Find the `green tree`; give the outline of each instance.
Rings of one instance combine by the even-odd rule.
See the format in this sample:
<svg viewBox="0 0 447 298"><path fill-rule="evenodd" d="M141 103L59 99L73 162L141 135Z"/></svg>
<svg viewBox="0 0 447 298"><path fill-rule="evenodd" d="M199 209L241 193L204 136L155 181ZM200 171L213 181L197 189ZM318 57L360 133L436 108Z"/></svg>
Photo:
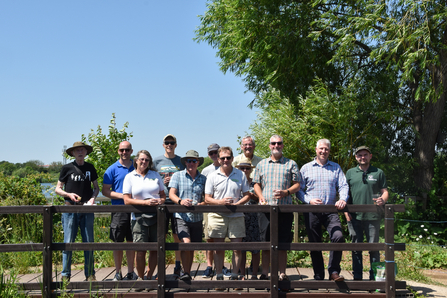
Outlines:
<svg viewBox="0 0 447 298"><path fill-rule="evenodd" d="M443 136L447 131L445 112L446 93L443 86L447 86L447 1L426 0L422 1L403 0L389 1L379 0L341 1L311 0L307 1L277 0L240 1L236 0L214 0L207 3L207 12L201 17L201 25L196 32L196 40L207 42L216 49L222 72L231 71L244 78L248 89L255 93L256 97L252 104L256 104L264 111L277 108L276 104L290 104L297 118L304 115L303 104L317 95L321 100L330 94L332 104L341 107L348 94L353 101L357 101L355 109L340 109L342 119L352 118L352 122L341 120L345 126L337 125L338 129L352 131L352 138L344 141L351 149L372 139L375 151L382 159L407 162L409 154L413 159L404 168L410 172L401 175L412 175L413 183L426 194L431 188L434 175L434 160L436 149L443 149ZM314 126L327 126L319 132L313 129L313 140L323 132L325 137L335 135L329 132L337 127L313 121ZM281 96L271 96L274 89ZM331 104L319 107L332 109ZM361 133L367 128L369 134Z"/></svg>
<svg viewBox="0 0 447 298"><path fill-rule="evenodd" d="M126 129L130 123L126 122L121 130L118 130L116 126L116 118L114 113L112 113L112 118L108 127L108 135L103 134L103 130L99 124L95 132L93 128L87 136L82 133L81 140L94 148L93 151L87 156L86 161L94 165L98 174L98 183L102 190L103 176L107 168L118 160L119 157L117 152L119 145L122 141L128 141L133 136L132 133L127 133Z"/></svg>

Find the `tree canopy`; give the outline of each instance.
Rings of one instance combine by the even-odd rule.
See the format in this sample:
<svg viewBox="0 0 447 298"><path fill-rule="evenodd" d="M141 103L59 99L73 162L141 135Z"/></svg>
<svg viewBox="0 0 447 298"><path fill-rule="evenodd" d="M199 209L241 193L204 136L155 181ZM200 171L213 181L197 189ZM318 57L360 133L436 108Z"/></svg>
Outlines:
<svg viewBox="0 0 447 298"><path fill-rule="evenodd" d="M216 0L208 2L205 14L200 16L201 24L196 31L196 41L208 43L216 49L222 72L231 71L243 78L248 89L257 95L252 103L261 109L260 117L251 128L257 137L268 138L267 134L278 131L282 122L292 145L290 156L309 158L313 154L314 142L321 137L332 139L334 146L333 157L348 167L352 165L352 152L355 147L366 144L372 147L376 161L388 167L393 181L400 183L392 175L396 171L391 163L402 163L403 175L412 177L413 191L420 190L425 195L431 188L434 175L434 160L437 152L444 150L444 136L447 130L445 112L447 77L447 1L426 0L422 1L404 0L389 1L373 0L350 1L326 0L293 1L289 0ZM407 180L402 187L410 187Z"/></svg>

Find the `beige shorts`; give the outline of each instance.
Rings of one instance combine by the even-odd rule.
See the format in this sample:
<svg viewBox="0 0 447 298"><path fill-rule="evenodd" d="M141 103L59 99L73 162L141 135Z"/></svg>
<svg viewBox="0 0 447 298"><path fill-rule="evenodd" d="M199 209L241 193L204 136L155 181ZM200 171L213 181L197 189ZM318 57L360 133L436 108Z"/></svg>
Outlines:
<svg viewBox="0 0 447 298"><path fill-rule="evenodd" d="M208 213L208 228L207 226L208 234L209 238L223 238L227 237L231 239L232 238L242 238L246 236L245 231L245 216L239 217L228 217L222 216L216 213Z"/></svg>
<svg viewBox="0 0 447 298"><path fill-rule="evenodd" d="M210 238L208 234L208 214L210 213L203 213L203 218L202 222L203 226L204 236L205 240L211 239Z"/></svg>

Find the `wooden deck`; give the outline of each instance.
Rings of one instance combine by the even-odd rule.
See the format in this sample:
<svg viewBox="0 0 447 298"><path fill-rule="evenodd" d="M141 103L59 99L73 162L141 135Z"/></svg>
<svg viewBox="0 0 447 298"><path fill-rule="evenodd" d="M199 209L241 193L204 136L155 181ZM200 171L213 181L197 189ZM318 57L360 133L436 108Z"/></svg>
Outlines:
<svg viewBox="0 0 447 298"><path fill-rule="evenodd" d="M93 297L90 292L95 294L94 297L156 297L158 291L154 290L138 292L134 289L140 282L135 281L133 286L126 288L119 288L96 287L92 285L90 290L78 288L72 284L73 289L67 289L65 293L74 294L74 297ZM218 297L227 296L231 293L241 296L264 297L270 297L269 290L265 289L261 290L253 288L244 287L244 290L235 290L231 288L224 291L217 291L213 289L192 289L172 288L166 289L166 297L198 297L212 294L213 297ZM324 297L328 294L339 294L336 296L344 296L347 294L353 298L367 295L371 296L371 291L351 290L347 287L342 285L337 289L328 289L316 286L315 289L296 288L286 293L281 292L281 296L292 297L305 294L309 294L313 297ZM313 272L312 268L287 268L287 274L291 281L313 281ZM208 281L214 279L204 278L202 276L206 267L206 263L194 263L192 269L191 275L194 281ZM115 268L108 267L96 270L96 275L97 281L106 281L111 282L115 274ZM39 283L42 279L42 273L19 275L17 283ZM84 282L85 277L82 270L72 270L71 282ZM173 274L174 269L174 265L167 265L166 272L167 280L176 280L177 276ZM412 294L406 290L398 290L395 297L412 297ZM342 274L347 282L354 282L352 274L346 270L342 270ZM27 296L37 297L41 297L41 291L37 290L26 290ZM374 297L385 297L385 293L372 292ZM53 273L53 281L60 281L60 274ZM246 279L249 280L252 274L247 267L247 271ZM369 274L364 271L364 280L368 280ZM328 282L326 277L326 281L315 281L316 284L321 283ZM61 290L55 290L53 294L60 294ZM124 275L128 269L124 266ZM225 265L230 269L230 264ZM226 276L224 280L229 280Z"/></svg>

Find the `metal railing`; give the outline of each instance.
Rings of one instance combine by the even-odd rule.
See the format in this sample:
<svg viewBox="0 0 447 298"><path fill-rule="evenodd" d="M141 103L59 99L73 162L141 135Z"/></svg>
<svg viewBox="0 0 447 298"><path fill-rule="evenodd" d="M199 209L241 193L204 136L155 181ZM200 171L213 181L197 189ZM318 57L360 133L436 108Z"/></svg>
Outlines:
<svg viewBox="0 0 447 298"><path fill-rule="evenodd" d="M313 289L317 288L347 290L366 290L385 289L384 297L394 298L396 289L406 289L406 281L395 281L395 266L394 257L395 251L405 251L405 243L394 243L394 212L405 212L405 205L394 205L390 204L383 207L372 205L349 205L343 210L339 211L333 206L295 205L262 206L258 205L242 206L195 206L189 207L174 205L162 205L154 207L123 206L16 206L0 207L0 214L21 214L28 213L43 214L43 243L5 244L0 245L0 252L43 251L43 271L41 283L23 283L18 285L27 290L42 290L42 297L56 297L54 290L61 288L62 282L52 282L53 260L53 252L64 250L134 250L138 251L151 250L158 250L158 279L141 281L118 281L71 282L65 287L69 289L106 289L121 288L144 287L157 289L157 297L161 298L198 293L168 293L166 289L173 288L193 289L226 288L267 288L272 289L268 296L274 298L286 295L290 297L298 295L306 295L306 293L280 293L278 289L296 288ZM166 243L166 214L175 212L261 212L270 213L271 242L256 242L256 248L260 250L270 250L271 264L270 268L271 276L270 280L227 280L223 281L209 280L194 280L190 282L166 279L165 263L167 250L253 250L253 243L246 242L232 243ZM278 218L281 213L330 212L384 212L385 218L385 243L278 243L278 234L271 231L278 231ZM306 280L302 281L278 281L278 274L272 274L278 271L278 250L335 251L385 251L386 275L386 281L353 281L347 280L343 282ZM157 212L157 243L54 243L52 239L53 231L53 214L58 213L143 212ZM238 293L207 293L225 295L242 295ZM260 298L260 292L242 294L253 294ZM317 297L319 293L308 293ZM323 293L323 297L327 297L328 293Z"/></svg>

